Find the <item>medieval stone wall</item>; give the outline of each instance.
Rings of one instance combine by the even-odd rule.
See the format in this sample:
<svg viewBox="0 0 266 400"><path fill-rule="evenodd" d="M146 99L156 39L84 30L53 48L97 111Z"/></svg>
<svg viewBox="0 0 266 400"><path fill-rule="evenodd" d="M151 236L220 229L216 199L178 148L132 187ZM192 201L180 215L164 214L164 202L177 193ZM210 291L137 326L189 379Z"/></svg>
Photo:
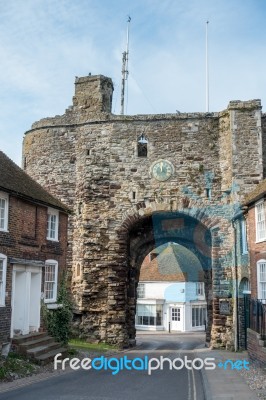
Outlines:
<svg viewBox="0 0 266 400"><path fill-rule="evenodd" d="M214 317L213 344L227 346L233 342L233 316L219 316L219 304L220 280L228 277L233 280L232 259L233 231L230 220L234 209L233 205L262 178L261 121L261 106L259 101L239 102L230 102L228 109L220 113L205 113L122 116L111 115L111 97L113 88L110 79L100 76L76 79L76 90L73 104L64 115L42 120L34 124L24 137L23 153L27 172L52 193L73 209L69 227L69 268L71 272L72 291L76 304L77 325L80 331L97 339L126 344L135 331L131 329L135 300L129 290L131 276L130 253L130 231L136 224L145 225L145 217L150 217L155 213L185 210L212 230L213 244L211 252L213 272ZM151 175L151 164L160 159L168 160L174 167L173 175L166 181L160 182ZM148 157L137 157L137 141L142 133L148 140ZM147 231L143 238L147 251L143 249L143 258L151 249Z"/></svg>
<svg viewBox="0 0 266 400"><path fill-rule="evenodd" d="M237 195L236 200L240 199L244 192L249 191L251 186L258 183L261 179L263 171L262 152L261 110L261 105L260 100L255 100L247 102L233 101L229 102L230 117L230 121L232 136L232 168L233 182L236 186Z"/></svg>

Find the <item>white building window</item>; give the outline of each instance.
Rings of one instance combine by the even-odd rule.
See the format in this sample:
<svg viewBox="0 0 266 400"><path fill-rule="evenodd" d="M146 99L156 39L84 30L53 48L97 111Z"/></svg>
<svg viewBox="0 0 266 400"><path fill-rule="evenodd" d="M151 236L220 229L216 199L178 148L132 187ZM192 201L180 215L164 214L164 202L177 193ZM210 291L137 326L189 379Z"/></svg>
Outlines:
<svg viewBox="0 0 266 400"><path fill-rule="evenodd" d="M246 224L246 220L241 220L241 240L242 250L242 254L246 254L248 253L247 240L247 233Z"/></svg>
<svg viewBox="0 0 266 400"><path fill-rule="evenodd" d="M0 231L7 231L8 229L8 194L4 193L5 192L0 192Z"/></svg>
<svg viewBox="0 0 266 400"><path fill-rule="evenodd" d="M51 208L48 208L47 217L47 239L50 240L58 241L58 236L59 218L59 211L56 210Z"/></svg>
<svg viewBox="0 0 266 400"><path fill-rule="evenodd" d="M175 307L171 309L171 317L172 321L180 321L181 319L181 310L182 309L178 308Z"/></svg>
<svg viewBox="0 0 266 400"><path fill-rule="evenodd" d="M141 283L139 283L137 287L137 297L138 299L145 298L145 284Z"/></svg>
<svg viewBox="0 0 266 400"><path fill-rule="evenodd" d="M196 282L196 295L200 296L204 296L204 282Z"/></svg>
<svg viewBox="0 0 266 400"><path fill-rule="evenodd" d="M58 262L54 260L47 260L45 263L45 267L44 288L44 301L48 303L49 302L56 302L57 298L57 289L58 269Z"/></svg>
<svg viewBox="0 0 266 400"><path fill-rule="evenodd" d="M266 240L266 234L265 215L264 204L264 200L263 200L255 204L255 210L256 230L256 241L258 242Z"/></svg>
<svg viewBox="0 0 266 400"><path fill-rule="evenodd" d="M5 299L6 281L6 276L7 262L7 258L5 255L1 254L0 255L0 307L3 306L1 307L5 306Z"/></svg>
<svg viewBox="0 0 266 400"><path fill-rule="evenodd" d="M158 326L162 325L162 314L163 308L161 304L138 304L137 306L136 319L136 324L139 325L149 325L153 326L157 325Z"/></svg>
<svg viewBox="0 0 266 400"><path fill-rule="evenodd" d="M192 306L192 327L196 327L203 326L205 325L206 317L206 307L203 307L199 305L195 305L197 306Z"/></svg>
<svg viewBox="0 0 266 400"><path fill-rule="evenodd" d="M259 260L257 264L257 287L258 299L266 299L266 260Z"/></svg>

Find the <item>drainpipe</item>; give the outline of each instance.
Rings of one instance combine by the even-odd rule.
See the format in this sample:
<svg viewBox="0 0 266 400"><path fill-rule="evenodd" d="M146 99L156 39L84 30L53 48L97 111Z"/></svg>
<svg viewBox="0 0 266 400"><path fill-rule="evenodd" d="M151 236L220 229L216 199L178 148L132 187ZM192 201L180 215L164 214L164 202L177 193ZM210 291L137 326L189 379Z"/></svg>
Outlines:
<svg viewBox="0 0 266 400"><path fill-rule="evenodd" d="M238 212L232 219L232 225L234 232L234 255L233 259L234 265L233 264L235 275L235 281L234 288L235 296L234 313L236 325L234 343L235 347L235 351L239 351L239 317L238 313L239 301L238 297L239 297L238 283L237 252L237 238L236 227L235 222L238 218L243 216L243 211Z"/></svg>
<svg viewBox="0 0 266 400"><path fill-rule="evenodd" d="M234 341L235 351L239 351L239 323L238 308L239 304L238 299L238 279L237 258L237 248L236 250L237 239L235 221L238 216L243 215L242 213L236 216L235 216L233 220L232 221L232 225L234 232L234 254L233 261L234 265L233 266L235 275L234 278L235 283L234 284L235 301L234 302L234 314L236 325Z"/></svg>

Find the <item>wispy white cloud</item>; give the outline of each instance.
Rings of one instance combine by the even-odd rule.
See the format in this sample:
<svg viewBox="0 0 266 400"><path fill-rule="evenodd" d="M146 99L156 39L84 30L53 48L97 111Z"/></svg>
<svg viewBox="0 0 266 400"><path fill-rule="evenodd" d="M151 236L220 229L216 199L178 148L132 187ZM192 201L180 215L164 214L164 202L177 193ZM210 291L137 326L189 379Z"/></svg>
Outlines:
<svg viewBox="0 0 266 400"><path fill-rule="evenodd" d="M101 73L113 78L115 85L116 112L119 112L121 67L122 52L125 48L127 14L132 16L130 31L129 90L128 113L173 112L177 109L181 111L204 111L205 75L205 22L209 18L210 78L210 88L211 110L218 111L227 106L229 100L237 99L261 98L266 105L266 77L264 72L266 61L265 48L266 34L264 24L266 4L259 0L234 1L226 0L136 0L129 2L125 0L81 0L74 2L70 0L0 0L0 147L20 164L22 134L34 121L44 117L63 113L72 100L75 76Z"/></svg>

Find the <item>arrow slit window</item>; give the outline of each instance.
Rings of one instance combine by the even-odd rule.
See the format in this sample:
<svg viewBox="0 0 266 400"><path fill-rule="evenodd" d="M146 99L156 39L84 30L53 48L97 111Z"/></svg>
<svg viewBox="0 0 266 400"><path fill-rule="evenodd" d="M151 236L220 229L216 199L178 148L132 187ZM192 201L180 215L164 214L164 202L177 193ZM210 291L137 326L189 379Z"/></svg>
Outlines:
<svg viewBox="0 0 266 400"><path fill-rule="evenodd" d="M137 144L137 156L140 157L147 157L148 151L148 141L146 137L145 137L143 133L139 136Z"/></svg>

